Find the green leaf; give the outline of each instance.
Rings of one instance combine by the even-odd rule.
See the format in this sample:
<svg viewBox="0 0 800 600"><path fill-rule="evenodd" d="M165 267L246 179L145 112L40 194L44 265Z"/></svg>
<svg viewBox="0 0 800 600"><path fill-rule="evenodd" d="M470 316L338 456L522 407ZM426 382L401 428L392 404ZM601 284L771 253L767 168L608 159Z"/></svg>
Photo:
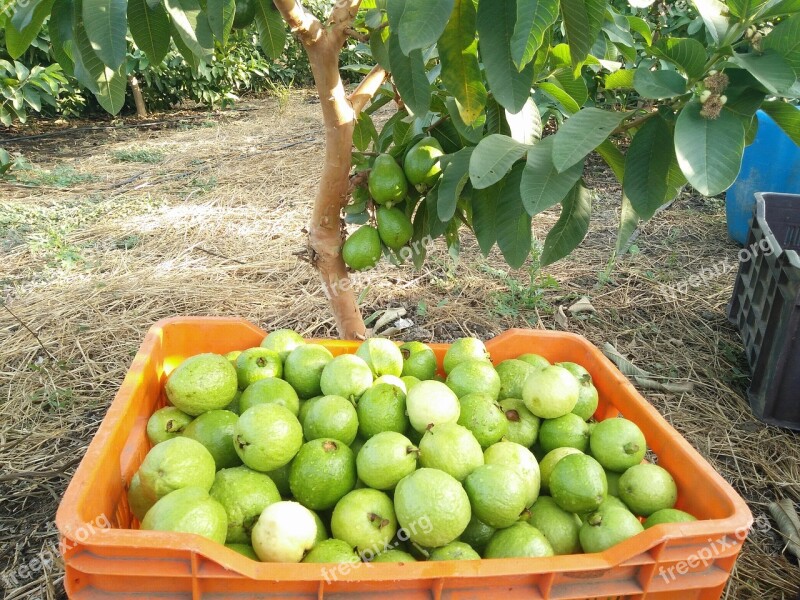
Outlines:
<svg viewBox="0 0 800 600"><path fill-rule="evenodd" d="M517 160L524 156L529 147L517 141L510 137L497 134L491 134L483 139L475 148L470 160L469 169L470 180L475 189L480 189L488 187L503 178Z"/></svg>
<svg viewBox="0 0 800 600"><path fill-rule="evenodd" d="M49 23L49 32L51 40L51 47L55 58L64 71L70 76L74 76L75 68L74 56L77 51L73 34L73 9L72 0L55 0Z"/></svg>
<svg viewBox="0 0 800 600"><path fill-rule="evenodd" d="M413 230L412 241L421 242L426 236L430 235L430 226L429 211L423 208L427 207L420 207L414 216L413 223ZM412 260L416 270L421 267L425 259L427 252L427 248L425 242L417 244L418 251L412 253ZM427 203L427 198L423 201Z"/></svg>
<svg viewBox="0 0 800 600"><path fill-rule="evenodd" d="M743 21L754 15L766 4L768 4L769 0L727 0L727 4L732 14Z"/></svg>
<svg viewBox="0 0 800 600"><path fill-rule="evenodd" d="M21 29L17 29L12 22L6 22L5 31L5 39L6 49L11 58L16 59L22 56L37 36L46 17L49 16L54 0L44 0L36 4L29 19L27 25Z"/></svg>
<svg viewBox="0 0 800 600"><path fill-rule="evenodd" d="M646 44L651 45L652 43L652 33L648 24L644 19L633 16L626 16L630 29L635 32L640 34L644 40Z"/></svg>
<svg viewBox="0 0 800 600"><path fill-rule="evenodd" d="M777 1L769 2L759 14L759 20L771 19L777 17L791 15L799 11L800 11L800 0L779 0Z"/></svg>
<svg viewBox="0 0 800 600"><path fill-rule="evenodd" d="M604 84L606 89L633 89L634 85L634 75L637 70L622 68L606 76Z"/></svg>
<svg viewBox="0 0 800 600"><path fill-rule="evenodd" d="M736 53L731 57L731 61L745 69L754 77L771 93L777 95L785 94L794 84L797 78L790 64L777 52L770 50L762 54L751 53L747 54Z"/></svg>
<svg viewBox="0 0 800 600"><path fill-rule="evenodd" d="M472 190L473 229L481 251L484 256L488 255L497 240L497 220L499 196L507 180L503 179L490 187L479 190Z"/></svg>
<svg viewBox="0 0 800 600"><path fill-rule="evenodd" d="M221 42L223 46L227 44L228 38L233 24L235 12L235 0L206 0L207 4L206 9L209 25L215 38Z"/></svg>
<svg viewBox="0 0 800 600"><path fill-rule="evenodd" d="M444 233L447 228L447 223L440 220L438 214L438 196L439 188L435 187L429 190L425 199L426 209L428 213L429 233L433 238L437 238L444 234Z"/></svg>
<svg viewBox="0 0 800 600"><path fill-rule="evenodd" d="M466 147L453 154L443 170L438 190L437 213L440 221L445 222L450 221L454 216L458 200L468 180L469 174L470 159L474 148Z"/></svg>
<svg viewBox="0 0 800 600"><path fill-rule="evenodd" d="M378 64L388 72L391 72L391 66L389 62L388 47L388 41L390 33L388 28L384 28L371 33L369 42L371 54L376 62Z"/></svg>
<svg viewBox="0 0 800 600"><path fill-rule="evenodd" d="M687 82L685 78L675 71L667 70L652 71L648 68L644 66L640 66L635 70L633 80L634 89L638 92L640 96L650 99L658 99L673 98L686 93Z"/></svg>
<svg viewBox="0 0 800 600"><path fill-rule="evenodd" d="M745 130L745 147L750 146L755 140L758 131L759 125L758 119L754 114L746 121Z"/></svg>
<svg viewBox="0 0 800 600"><path fill-rule="evenodd" d="M439 141L445 153L450 154L454 153L464 146L463 140L460 136L458 131L453 123L449 120L444 120L439 122L436 126L430 129L429 133Z"/></svg>
<svg viewBox="0 0 800 600"><path fill-rule="evenodd" d="M602 30L610 41L623 47L632 48L636 45L630 30L630 27L626 19L620 15L615 15L613 20L606 20L602 26Z"/></svg>
<svg viewBox="0 0 800 600"><path fill-rule="evenodd" d="M172 25L177 31L186 47L198 58L209 62L213 54L213 42L207 16L201 9L198 0L164 0L166 9L170 16Z"/></svg>
<svg viewBox="0 0 800 600"><path fill-rule="evenodd" d="M529 64L520 71L516 66L512 57L510 44L514 29L516 17L516 0L492 0L478 3L477 24L480 52L484 67L485 75L495 99L505 108L514 113L519 112L530 96L533 79L533 65Z"/></svg>
<svg viewBox="0 0 800 600"><path fill-rule="evenodd" d="M681 68L690 78L698 78L704 75L704 69L707 58L705 47L699 41L689 38L670 38L661 40L649 50L656 56L669 61Z"/></svg>
<svg viewBox="0 0 800 600"><path fill-rule="evenodd" d="M531 217L525 210L521 201L520 186L524 164L518 162L504 180L506 180L498 199L496 232L497 236L497 243L507 263L513 268L520 268L527 258L531 247Z"/></svg>
<svg viewBox="0 0 800 600"><path fill-rule="evenodd" d="M563 70L557 70L553 75L551 79L555 84L563 90L576 102L578 106L583 107L587 101L589 96L587 86L585 80L581 75L575 76L564 68Z"/></svg>
<svg viewBox="0 0 800 600"><path fill-rule="evenodd" d="M741 119L729 111L723 109L717 119L708 119L701 115L702 106L699 101L693 100L684 107L677 118L675 129L675 149L678 162L683 173L688 181L701 193L707 196L711 196L721 193L733 183L740 169L744 144L744 125Z"/></svg>
<svg viewBox="0 0 800 600"><path fill-rule="evenodd" d="M761 107L790 138L800 147L800 110L798 107L779 100L771 100L763 103Z"/></svg>
<svg viewBox="0 0 800 600"><path fill-rule="evenodd" d="M26 2L17 2L16 4L12 3L9 8L14 7L13 15L10 20L10 24L18 31L25 29L30 24L33 19L36 7L44 0L29 0ZM9 9L4 7L4 11Z"/></svg>
<svg viewBox="0 0 800 600"><path fill-rule="evenodd" d="M127 0L83 0L83 18L85 28L93 49L100 60L110 69L115 70L124 62L127 51L126 35L127 31Z"/></svg>
<svg viewBox="0 0 800 600"><path fill-rule="evenodd" d="M185 43L180 33L172 20L170 23L171 36L174 43L180 54L184 60L191 68L195 74L200 63L199 59Z"/></svg>
<svg viewBox="0 0 800 600"><path fill-rule="evenodd" d="M581 63L589 54L601 30L605 14L606 0L560 0L563 25L569 45L573 68Z"/></svg>
<svg viewBox="0 0 800 600"><path fill-rule="evenodd" d="M377 140L378 135L370 116L362 111L359 116L354 129L353 137L353 141L356 148L361 151L365 151L369 146L371 142Z"/></svg>
<svg viewBox="0 0 800 600"><path fill-rule="evenodd" d="M404 0L404 6L397 28L400 46L403 54L408 55L412 50L424 49L434 44L442 34L454 7L454 0Z"/></svg>
<svg viewBox="0 0 800 600"><path fill-rule="evenodd" d="M559 102L567 112L571 114L576 113L581 109L580 105L561 87L556 83L549 81L540 83L536 86L557 102Z"/></svg>
<svg viewBox="0 0 800 600"><path fill-rule="evenodd" d="M730 27L727 17L725 16L728 12L727 6L719 0L691 0L700 15L708 31L712 37L715 43L719 44L724 41Z"/></svg>
<svg viewBox="0 0 800 600"><path fill-rule="evenodd" d="M553 263L570 254L582 241L588 232L591 213L591 194L579 180L563 200L561 214L558 220L546 237L540 261L541 266L546 266Z"/></svg>
<svg viewBox="0 0 800 600"><path fill-rule="evenodd" d="M627 153L625 163L625 172L623 190L638 215L645 220L650 219L659 207L676 196L684 182L676 160L673 133L669 125L660 117L657 116L646 121L633 138Z"/></svg>
<svg viewBox="0 0 800 600"><path fill-rule="evenodd" d="M574 77L571 72L565 69L559 69L544 82L539 83L537 87L562 105L567 112L571 114L578 112L588 99L588 90L585 82L582 76Z"/></svg>
<svg viewBox="0 0 800 600"><path fill-rule="evenodd" d="M566 195L580 178L583 171L583 161L580 161L561 173L557 171L552 161L552 153L553 137L549 136L543 139L528 151L527 161L522 174L520 189L522 202L529 215L533 216L548 209L562 201Z"/></svg>
<svg viewBox="0 0 800 600"><path fill-rule="evenodd" d="M170 44L170 29L169 18L163 5L159 3L152 8L146 0L128 0L128 21L131 34L135 43L146 55L153 65L160 64L169 50Z"/></svg>
<svg viewBox="0 0 800 600"><path fill-rule="evenodd" d="M256 23L259 33L259 37L262 48L272 60L277 60L282 56L288 35L286 25L280 13L275 7L271 0L256 0ZM373 36L379 39L380 36Z"/></svg>
<svg viewBox="0 0 800 600"><path fill-rule="evenodd" d="M454 97L448 97L445 101L445 105L449 114L452 122L458 133L463 139L472 144L476 144L483 138L483 129L486 122L486 114L482 112L472 125L468 125L462 120L459 108Z"/></svg>
<svg viewBox="0 0 800 600"><path fill-rule="evenodd" d="M625 166L625 157L611 140L607 139L596 148L597 152L611 169L618 181L622 183L624 178Z"/></svg>
<svg viewBox="0 0 800 600"><path fill-rule="evenodd" d="M640 218L627 197L623 192L620 215L620 222L617 235L615 253L618 255L622 254L627 248L628 242L635 231L638 227Z"/></svg>
<svg viewBox="0 0 800 600"><path fill-rule="evenodd" d="M489 96L487 99L485 135L496 134L510 135L510 129L505 118L505 112L493 97Z"/></svg>
<svg viewBox="0 0 800 600"><path fill-rule="evenodd" d="M364 16L364 22L367 28L371 30L376 30L382 25L383 21L383 12L379 9L373 8L368 10ZM361 9L365 8L363 1L361 7Z"/></svg>
<svg viewBox="0 0 800 600"><path fill-rule="evenodd" d="M404 109L393 114L384 124L378 137L377 148L378 152L385 152L390 144L392 143L394 136L394 127L404 118L408 115Z"/></svg>
<svg viewBox="0 0 800 600"><path fill-rule="evenodd" d="M117 114L124 105L127 82L124 63L116 69L111 69L102 62L94 51L85 29L83 18L82 2L76 1L74 5L74 32L77 45L77 54L80 58L81 72L85 72L92 80L93 86L88 86L104 109L111 114ZM76 75L77 77L79 61L76 57Z"/></svg>
<svg viewBox="0 0 800 600"><path fill-rule="evenodd" d="M510 136L518 142L528 145L533 145L537 140L541 138L543 128L540 114L538 108L532 98L529 99L518 113L511 113L506 110L506 120L511 131Z"/></svg>
<svg viewBox="0 0 800 600"><path fill-rule="evenodd" d="M724 71L729 79L729 84L724 93L727 97L727 102L725 108L743 117L752 117L763 101L766 94L757 80L744 69L733 68L729 68Z"/></svg>
<svg viewBox="0 0 800 600"><path fill-rule="evenodd" d="M795 14L777 25L762 41L761 46L763 50L772 50L781 55L792 68L796 77L800 77L800 14ZM796 10L800 12L800 0L798 0L798 6Z"/></svg>
<svg viewBox="0 0 800 600"><path fill-rule="evenodd" d="M578 162L607 138L619 125L628 113L611 111L594 108L585 108L566 120L554 136L553 151L553 163L558 171L562 172Z"/></svg>
<svg viewBox="0 0 800 600"><path fill-rule="evenodd" d="M464 124L473 125L483 112L488 94L483 83L478 58L476 32L476 10L474 0L455 0L455 6L449 21L437 45L442 68L441 73L442 82L446 89L455 99L460 117Z"/></svg>
<svg viewBox="0 0 800 600"><path fill-rule="evenodd" d="M422 50L413 50L407 57L401 50L397 34L391 33L388 46L392 77L399 93L405 104L415 116L425 117L430 107L431 97L431 87L426 73Z"/></svg>
<svg viewBox="0 0 800 600"><path fill-rule="evenodd" d="M740 21L743 21L756 13L769 0L725 0L731 15L738 17Z"/></svg>
<svg viewBox="0 0 800 600"><path fill-rule="evenodd" d="M516 0L516 21L510 43L512 60L519 71L534 59L535 54L543 44L545 33L555 22L558 16L558 0Z"/></svg>

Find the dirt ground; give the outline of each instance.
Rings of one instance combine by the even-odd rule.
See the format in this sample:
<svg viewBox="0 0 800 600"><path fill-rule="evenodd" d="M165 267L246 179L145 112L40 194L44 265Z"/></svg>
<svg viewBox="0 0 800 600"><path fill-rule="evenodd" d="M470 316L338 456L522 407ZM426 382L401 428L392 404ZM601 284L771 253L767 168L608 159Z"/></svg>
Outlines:
<svg viewBox="0 0 800 600"><path fill-rule="evenodd" d="M334 326L313 270L306 260L304 228L322 155L320 118L313 94L295 92L282 107L273 99L253 100L228 113L180 113L154 117L169 123L134 128L135 121L82 124L83 129L42 128L43 137L2 141L6 148L23 153L29 162L14 185L0 184L0 369L0 573L17 575L0 579L5 599L63 597L62 568L57 559L24 571L38 554L48 552L57 542L53 520L60 497L116 391L149 325L163 317L188 314L242 316L267 329L290 327L307 336L335 336ZM572 257L544 269L509 270L495 251L484 259L470 235L463 234L461 257L454 263L439 239L421 271L386 264L356 280L365 317L387 308L403 308L414 325L395 338L446 341L469 334L487 339L510 327L561 328L582 334L600 347L608 342L638 366L671 383L692 384L692 391L680 393L643 389L643 394L746 499L758 523L744 546L724 598L795 599L800 591L800 569L765 516L768 503L786 497L800 507L800 446L797 434L761 424L751 414L745 398L748 371L739 337L724 315L735 275L737 248L727 240L723 202L687 193L643 229L631 253L611 264L620 190L598 160L590 160L585 176L597 192L590 235ZM535 219L534 230L541 241L559 214L553 210ZM597 312L571 316L567 307L586 295ZM700 274L699 284L673 297L663 289Z"/></svg>

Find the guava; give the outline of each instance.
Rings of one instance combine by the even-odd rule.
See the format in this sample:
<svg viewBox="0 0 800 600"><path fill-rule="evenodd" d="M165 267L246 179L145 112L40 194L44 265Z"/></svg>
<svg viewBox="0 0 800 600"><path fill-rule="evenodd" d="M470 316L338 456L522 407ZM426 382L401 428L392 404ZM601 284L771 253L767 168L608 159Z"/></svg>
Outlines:
<svg viewBox="0 0 800 600"><path fill-rule="evenodd" d="M148 511L141 523L141 529L150 530L192 533L200 535L221 544L225 542L227 530L227 518L224 507L211 497L206 489L199 487L189 486L175 490L160 498Z"/></svg>
<svg viewBox="0 0 800 600"><path fill-rule="evenodd" d="M296 348L306 343L303 337L291 330L287 329L280 329L269 333L261 343L261 347L269 349L277 353L280 357L281 361L285 361L288 355Z"/></svg>
<svg viewBox="0 0 800 600"><path fill-rule="evenodd" d="M226 543L250 543L252 529L259 516L267 506L281 500L280 495L273 481L265 474L254 471L244 466L219 470L211 488L209 494L224 507L227 517L227 528Z"/></svg>
<svg viewBox="0 0 800 600"><path fill-rule="evenodd" d="M146 431L149 440L152 445L155 445L169 439L179 436L187 425L192 421L193 417L173 406L166 406L154 412L148 420Z"/></svg>
<svg viewBox="0 0 800 600"><path fill-rule="evenodd" d="M446 385L433 379L421 382L410 390L406 399L406 409L412 427L419 432L425 431L429 426L444 423L456 423L460 415L460 406L457 395Z"/></svg>
<svg viewBox="0 0 800 600"><path fill-rule="evenodd" d="M217 354L206 353L193 356L182 361L169 376L165 385L165 392L170 403L188 415L196 416L209 410L225 408L233 399L237 390L237 372L229 360Z"/></svg>
<svg viewBox="0 0 800 600"><path fill-rule="evenodd" d="M297 502L281 501L267 506L259 517L252 531L251 539L253 548L261 561L268 562L280 562L297 563L301 561L305 555L316 544L317 528L315 518L311 511Z"/></svg>
<svg viewBox="0 0 800 600"><path fill-rule="evenodd" d="M577 403L579 395L579 384L577 379L566 369L556 366L551 366L538 370L533 370L525 381L522 398L529 411L540 418L549 419L560 417L571 412Z"/></svg>
<svg viewBox="0 0 800 600"><path fill-rule="evenodd" d="M272 471L289 463L302 446L303 438L302 428L296 417L286 408L277 404L259 404L243 412L234 428L234 448L244 464L253 469L263 472Z"/></svg>

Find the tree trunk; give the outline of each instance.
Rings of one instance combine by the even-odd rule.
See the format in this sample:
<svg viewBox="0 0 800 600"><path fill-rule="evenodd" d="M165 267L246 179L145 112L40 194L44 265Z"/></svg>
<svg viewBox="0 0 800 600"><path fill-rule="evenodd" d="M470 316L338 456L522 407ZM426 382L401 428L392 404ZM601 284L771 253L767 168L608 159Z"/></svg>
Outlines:
<svg viewBox="0 0 800 600"><path fill-rule="evenodd" d="M325 159L310 223L308 243L312 261L318 271L341 337L345 339L365 339L366 330L341 252L343 242L341 218L341 211L348 201L350 178L352 141L357 114L382 83L385 72L376 69L358 87L352 97L348 98L339 71L339 55L347 36L347 31L357 12L361 0L339 0L332 11L328 24L324 26L295 0L275 0L274 3L292 30L301 40L308 55L321 105L325 130Z"/></svg>
<svg viewBox="0 0 800 600"><path fill-rule="evenodd" d="M318 271L336 321L340 336L346 339L364 339L366 331L341 253L342 242L341 211L348 199L352 144L356 113L347 98L339 72L339 47L331 43L332 38L327 36L309 49L309 56L322 110L325 133L325 158L309 229L309 246L314 264Z"/></svg>
<svg viewBox="0 0 800 600"><path fill-rule="evenodd" d="M131 75L129 78L129 82L137 111L137 117L142 118L146 118L148 115L146 107L138 80L135 76Z"/></svg>

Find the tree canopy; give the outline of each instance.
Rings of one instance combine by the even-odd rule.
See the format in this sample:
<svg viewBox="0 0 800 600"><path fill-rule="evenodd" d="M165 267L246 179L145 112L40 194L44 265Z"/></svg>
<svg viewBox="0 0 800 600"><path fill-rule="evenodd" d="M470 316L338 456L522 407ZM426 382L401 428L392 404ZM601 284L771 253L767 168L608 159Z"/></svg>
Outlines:
<svg viewBox="0 0 800 600"><path fill-rule="evenodd" d="M586 157L596 150L622 184L618 251L638 225L675 197L687 182L704 195L717 195L731 185L739 172L743 150L757 132L756 110L763 108L794 141L800 143L800 112L791 103L800 96L800 0L700 0L665 3L586 0L339 0L331 5L327 21L319 21L295 0L256 0L255 20L264 50L278 58L291 30L307 48L322 101L328 145L323 183L311 224L331 233L312 248L318 253L335 243L340 209L350 223L365 223L375 216L365 176L378 155L389 154L401 165L409 149L426 137L433 137L442 149L440 177L410 189L398 206L413 223L413 240L443 236L452 252L458 252L461 229L470 228L485 254L496 244L511 267L520 267L531 254L531 218L560 204L562 214L541 245L539 263L546 265L567 256L588 233L593 198L582 177ZM92 91L110 114L121 110L126 92L125 62L129 39L155 64L162 60L173 43L192 66L212 60L215 45L225 45L233 25L237 0L32 0L14 5L0 17L11 57L20 56L47 22L54 55L63 69ZM338 65L338 55L344 44L354 45L360 64ZM372 115L387 103L395 109L379 131ZM364 81L347 96L338 69L352 79L363 75ZM327 286L347 275L339 257L336 269L323 276ZM383 252L397 261L404 255L384 246ZM424 258L424 246L411 256L418 265ZM340 185L342 172L352 179L346 189ZM335 170L339 184L330 185Z"/></svg>

